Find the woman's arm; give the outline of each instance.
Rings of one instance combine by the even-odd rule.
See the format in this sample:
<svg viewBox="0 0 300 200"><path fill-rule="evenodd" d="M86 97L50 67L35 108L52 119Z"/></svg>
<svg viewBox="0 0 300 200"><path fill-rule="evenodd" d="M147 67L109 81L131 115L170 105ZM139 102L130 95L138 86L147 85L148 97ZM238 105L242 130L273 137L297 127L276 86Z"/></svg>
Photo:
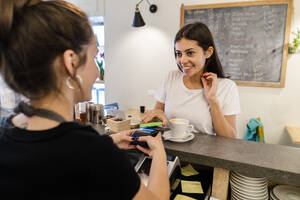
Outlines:
<svg viewBox="0 0 300 200"><path fill-rule="evenodd" d="M212 119L213 126L215 131L217 135L234 138L236 137L236 115L228 115L224 116L222 112L218 101L216 97L217 81L218 83L217 75L213 73L209 72L208 73L204 73L202 77L201 78L203 84L204 92L205 97L208 102L210 107L210 111Z"/></svg>
<svg viewBox="0 0 300 200"><path fill-rule="evenodd" d="M130 136L133 132L135 130L124 130L126 131L122 131L118 133L116 133L109 135L112 139L115 144L121 149L134 149L135 147L135 146L131 144L132 140L132 137Z"/></svg>
<svg viewBox="0 0 300 200"><path fill-rule="evenodd" d="M141 180L140 188L138 192L133 199L136 200L169 200L170 196L170 190L169 181L166 163L166 160L162 159L160 160L152 160L151 171L150 169L149 179L147 187L144 185L142 181Z"/></svg>
<svg viewBox="0 0 300 200"><path fill-rule="evenodd" d="M142 182L139 190L134 199L135 200L153 199L168 200L170 197L170 188L167 167L166 154L162 143L161 134L159 134L155 137L148 136L144 137L139 137L139 141L147 142L149 148L144 148L140 146L137 146L138 149L147 154L152 158L151 168L150 170L148 184L146 188Z"/></svg>
<svg viewBox="0 0 300 200"><path fill-rule="evenodd" d="M167 168L166 153L164 147L162 143L161 135L160 133L155 137L150 136L146 137L142 137L138 140L142 141L147 142L149 148L143 148L140 146L136 146L139 150L149 155L152 159L151 167L149 177L147 188L140 180L140 187L137 193L134 198L134 200L142 200L146 199L153 200L165 200L169 199L170 195L170 190L168 174ZM130 149L135 148L135 145L131 145L132 139L129 135L132 133L132 129L128 131L122 131L122 132L110 135L114 142L119 148L126 149Z"/></svg>
<svg viewBox="0 0 300 200"><path fill-rule="evenodd" d="M162 102L157 101L155 105L154 109L146 112L144 117L143 118L143 123L146 123L150 121L154 118L156 117L163 121L164 126L165 125L169 122L168 121L164 113L165 104L161 103Z"/></svg>
<svg viewBox="0 0 300 200"><path fill-rule="evenodd" d="M158 109L163 111L164 113L165 104L161 103L162 102L157 101L155 105L154 109Z"/></svg>
<svg viewBox="0 0 300 200"><path fill-rule="evenodd" d="M221 110L217 99L210 101L210 111L212 119L213 126L215 131L217 135L234 138L236 138L236 115L226 115L224 116Z"/></svg>

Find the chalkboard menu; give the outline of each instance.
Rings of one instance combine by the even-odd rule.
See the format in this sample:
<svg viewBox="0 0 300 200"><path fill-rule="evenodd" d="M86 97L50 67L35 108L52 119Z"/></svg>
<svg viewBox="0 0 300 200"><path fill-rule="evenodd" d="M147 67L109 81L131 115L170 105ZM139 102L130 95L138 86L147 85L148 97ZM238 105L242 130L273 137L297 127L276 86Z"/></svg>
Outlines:
<svg viewBox="0 0 300 200"><path fill-rule="evenodd" d="M218 4L191 6L182 6L181 11L181 26L194 22L199 21L207 25L211 31L214 38L217 50L225 73L230 76L239 85L274 87L284 87L286 66L287 59L290 28L292 0L274 0L272 1L248 2L222 4Z"/></svg>

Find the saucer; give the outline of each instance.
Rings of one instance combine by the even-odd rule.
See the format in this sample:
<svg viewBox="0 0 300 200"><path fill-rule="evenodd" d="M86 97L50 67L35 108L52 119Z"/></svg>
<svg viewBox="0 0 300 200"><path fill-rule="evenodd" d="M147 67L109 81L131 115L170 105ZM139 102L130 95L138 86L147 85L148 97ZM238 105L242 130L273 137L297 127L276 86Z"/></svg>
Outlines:
<svg viewBox="0 0 300 200"><path fill-rule="evenodd" d="M195 135L192 132L188 133L188 135L186 137L182 138L175 138L171 136L171 131L165 131L163 135L164 140L167 140L175 142L186 142L191 140L194 139Z"/></svg>

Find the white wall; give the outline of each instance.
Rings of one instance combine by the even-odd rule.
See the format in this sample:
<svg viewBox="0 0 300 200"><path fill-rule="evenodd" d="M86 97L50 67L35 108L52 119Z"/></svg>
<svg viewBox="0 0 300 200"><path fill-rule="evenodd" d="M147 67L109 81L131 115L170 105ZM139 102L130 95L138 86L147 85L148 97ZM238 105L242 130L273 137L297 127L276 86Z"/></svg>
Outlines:
<svg viewBox="0 0 300 200"><path fill-rule="evenodd" d="M147 94L147 90L157 88L165 74L171 70L177 69L173 53L173 40L176 33L180 27L180 7L182 3L190 5L233 2L229 0L191 0L187 1L181 0L150 0L151 3L157 4L158 8L157 13L153 14L148 11L149 6L145 0L140 5L140 9L147 26L140 28L135 28L131 27L136 3L139 0L107 0L105 4L105 33L106 39L105 43L106 73L105 77L106 91L106 103L118 101L121 109L138 108L138 106L144 104L148 108L152 108L155 102L153 98ZM289 138L284 128L287 124L300 126L300 63L300 55L297 54L289 56L286 75L286 83L284 88L271 88L249 87L239 86L240 99L241 103L241 114L239 115L238 128L240 138L244 133L246 124L250 118L260 116L265 126L265 138L268 143L287 144L291 143ZM300 2L295 0L294 4L295 10L292 31L300 27Z"/></svg>

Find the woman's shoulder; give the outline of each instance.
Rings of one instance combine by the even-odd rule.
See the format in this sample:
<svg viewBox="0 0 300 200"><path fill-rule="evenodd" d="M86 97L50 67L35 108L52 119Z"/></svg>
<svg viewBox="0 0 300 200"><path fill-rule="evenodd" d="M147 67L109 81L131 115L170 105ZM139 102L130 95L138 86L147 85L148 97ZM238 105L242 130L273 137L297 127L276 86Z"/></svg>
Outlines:
<svg viewBox="0 0 300 200"><path fill-rule="evenodd" d="M235 82L232 80L228 78L218 78L218 90L223 92L228 91L237 90L237 86Z"/></svg>
<svg viewBox="0 0 300 200"><path fill-rule="evenodd" d="M220 86L227 87L236 87L236 83L232 80L228 78L218 78L219 84Z"/></svg>

